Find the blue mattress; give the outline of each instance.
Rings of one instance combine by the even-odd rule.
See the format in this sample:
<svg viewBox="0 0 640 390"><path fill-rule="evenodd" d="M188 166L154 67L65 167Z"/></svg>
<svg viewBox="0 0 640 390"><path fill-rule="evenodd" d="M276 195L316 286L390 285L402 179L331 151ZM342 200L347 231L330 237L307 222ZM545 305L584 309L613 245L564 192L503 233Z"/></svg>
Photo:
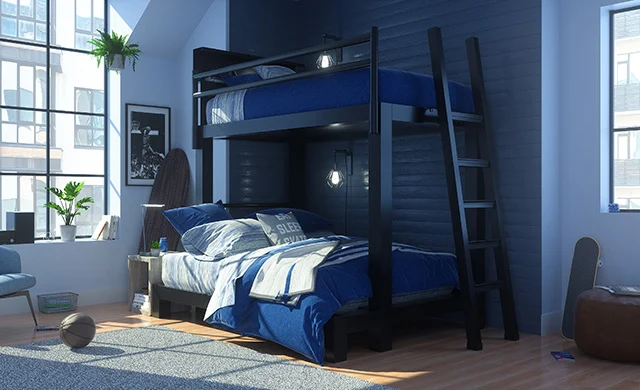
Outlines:
<svg viewBox="0 0 640 390"><path fill-rule="evenodd" d="M270 85L247 90L244 99L244 119L250 119L365 104L369 103L369 82L370 73L368 67ZM436 103L433 76L391 69L380 68L379 76L379 93L381 101L391 103L427 108L436 108ZM460 83L449 81L451 106L453 111L468 113L474 113L472 93L470 87ZM210 99L207 105L207 119L210 124L214 100ZM224 111L234 111L230 107L225 107ZM233 121L233 115L228 115Z"/></svg>
<svg viewBox="0 0 640 390"><path fill-rule="evenodd" d="M368 272L368 257L364 243L365 254L350 261L318 269L314 293L303 295L296 307L255 299L248 296L257 273L265 259L261 259L254 263L236 283L235 305L219 309L204 321L227 328L244 335L256 336L276 342L302 354L318 364L323 364L325 351L323 327L327 322L342 306L371 296L372 292ZM393 272L392 279L394 295L403 295L413 292L436 290L452 291L453 287L458 285L457 269L454 255L443 253L432 253L409 246L401 246L406 249L393 251ZM343 256L342 249L337 249L326 261ZM339 239L334 236L323 239L306 240L310 242ZM303 242L289 245L304 245Z"/></svg>

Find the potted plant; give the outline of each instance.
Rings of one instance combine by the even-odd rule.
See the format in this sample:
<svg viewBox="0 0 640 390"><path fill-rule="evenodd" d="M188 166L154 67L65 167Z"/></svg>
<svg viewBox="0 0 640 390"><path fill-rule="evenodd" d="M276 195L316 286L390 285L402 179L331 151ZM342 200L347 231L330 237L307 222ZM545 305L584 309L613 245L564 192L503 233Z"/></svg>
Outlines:
<svg viewBox="0 0 640 390"><path fill-rule="evenodd" d="M88 43L92 44L93 48L89 53L97 59L98 67L99 67L103 58L108 69L117 71L124 69L126 58L132 63L132 67L135 72L135 66L141 52L138 44L130 43L127 35L120 35L112 31L110 35L108 32L97 30L99 34L99 38L95 38L88 41Z"/></svg>
<svg viewBox="0 0 640 390"><path fill-rule="evenodd" d="M56 210L57 214L63 219L64 225L60 225L62 241L74 241L77 227L73 224L75 217L81 214L80 210L89 210L89 205L95 201L90 197L86 197L76 200L84 186L84 182L77 182L71 181L66 184L63 190L53 187L44 187L50 192L59 198L60 204L53 202L46 202L45 207Z"/></svg>
<svg viewBox="0 0 640 390"><path fill-rule="evenodd" d="M151 256L152 256L156 257L160 255L160 245L159 241L152 241L150 248L151 248Z"/></svg>

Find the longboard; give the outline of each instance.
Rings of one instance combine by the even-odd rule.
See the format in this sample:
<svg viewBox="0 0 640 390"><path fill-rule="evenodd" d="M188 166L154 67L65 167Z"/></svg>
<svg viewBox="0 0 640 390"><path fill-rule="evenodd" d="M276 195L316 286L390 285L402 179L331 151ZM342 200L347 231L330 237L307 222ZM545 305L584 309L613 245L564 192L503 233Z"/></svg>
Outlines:
<svg viewBox="0 0 640 390"><path fill-rule="evenodd" d="M176 250L180 237L178 233L162 214L162 210L166 210L185 206L187 201L190 173L188 160L186 155L182 149L171 149L160 166L153 184L149 199L149 203L154 204L163 204L166 206L162 209L148 208L144 219L147 248L143 248L143 235L140 236L139 251L149 251L151 242L156 241L163 237L167 238L169 250Z"/></svg>
<svg viewBox="0 0 640 390"><path fill-rule="evenodd" d="M576 301L579 294L594 287L597 273L600 256L600 247L597 241L591 237L582 237L576 243L573 257L564 310L562 325L562 335L569 340L573 340L574 336L574 313Z"/></svg>

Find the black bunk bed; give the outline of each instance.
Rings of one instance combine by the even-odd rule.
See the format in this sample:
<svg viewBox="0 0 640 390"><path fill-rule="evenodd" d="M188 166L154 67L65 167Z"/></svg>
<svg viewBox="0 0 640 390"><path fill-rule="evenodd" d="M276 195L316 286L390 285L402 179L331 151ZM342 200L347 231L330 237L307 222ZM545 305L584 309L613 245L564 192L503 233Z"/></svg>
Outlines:
<svg viewBox="0 0 640 390"><path fill-rule="evenodd" d="M394 135L434 132L441 133L460 287L457 294L420 303L419 309L432 313L463 309L468 349L482 350L480 329L485 326L484 292L496 289L500 292L505 338L512 341L519 338L508 262L500 231L498 203L495 199L495 185L492 175L488 132L489 124L485 114L486 98L478 41L475 37L466 40L475 113L456 112L452 110L448 80L444 64L444 54L440 29L434 26L428 33L436 104L436 109L381 102L379 90L379 49L378 28L372 27L370 33L362 36L329 43L268 58L264 58L205 48L194 49L193 102L193 146L197 153L198 186L202 202L213 202L213 139L284 142L290 144L290 158L298 163L290 165L290 206L305 209L304 180L304 143L315 140L367 139L369 151L369 273L373 294L369 300L368 308L334 316L324 327L327 348L333 355L332 361L345 360L347 355L347 335L359 331L368 331L370 349L387 352L392 346L391 331L392 319L404 312L412 313L418 305L397 307L392 304L392 240L391 236L392 194L392 139ZM264 117L211 125L205 121L206 100L221 94L365 67L369 67L369 103L364 104ZM277 64L300 69L292 59L329 50L364 44L369 44L369 59L340 64L324 69L311 70L236 86L228 86L218 81L218 76L257 66ZM169 316L171 302L205 308L210 296L165 287L159 282L152 285L152 315L160 317ZM493 250L498 280L487 282L484 278L487 252ZM465 149L471 158L457 158L455 128L465 129ZM234 204L229 208L248 208L266 206L257 204ZM471 168L468 174L461 175L460 168ZM331 124L342 123L338 132Z"/></svg>

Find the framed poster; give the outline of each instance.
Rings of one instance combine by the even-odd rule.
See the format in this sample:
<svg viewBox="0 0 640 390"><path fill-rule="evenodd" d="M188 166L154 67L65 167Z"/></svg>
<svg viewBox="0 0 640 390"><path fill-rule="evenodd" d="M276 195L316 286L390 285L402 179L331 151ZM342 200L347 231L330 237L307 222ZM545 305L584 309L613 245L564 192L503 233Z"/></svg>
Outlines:
<svg viewBox="0 0 640 390"><path fill-rule="evenodd" d="M152 186L160 165L169 151L170 147L170 107L165 107L130 104L126 104L126 120L127 130L125 139L126 145L126 186Z"/></svg>

